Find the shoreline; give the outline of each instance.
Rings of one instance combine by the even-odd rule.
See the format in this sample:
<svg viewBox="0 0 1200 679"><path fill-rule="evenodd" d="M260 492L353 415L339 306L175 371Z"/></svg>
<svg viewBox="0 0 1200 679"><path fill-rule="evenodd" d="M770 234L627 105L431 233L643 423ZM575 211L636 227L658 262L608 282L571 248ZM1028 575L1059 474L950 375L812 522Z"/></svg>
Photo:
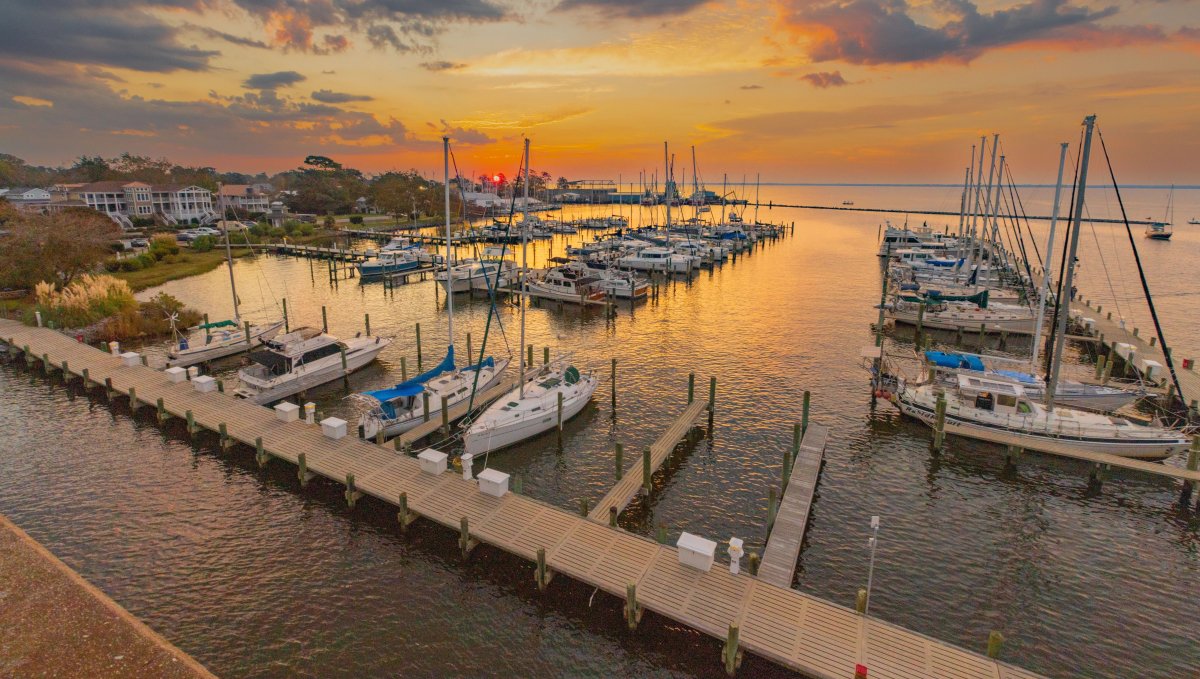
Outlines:
<svg viewBox="0 0 1200 679"><path fill-rule="evenodd" d="M205 667L149 627L77 573L5 516L0 514L0 589L5 594L4 605L0 607L0 624L8 633L0 658L0 671L11 676L78 676L103 677L148 676L187 679L217 679Z"/></svg>

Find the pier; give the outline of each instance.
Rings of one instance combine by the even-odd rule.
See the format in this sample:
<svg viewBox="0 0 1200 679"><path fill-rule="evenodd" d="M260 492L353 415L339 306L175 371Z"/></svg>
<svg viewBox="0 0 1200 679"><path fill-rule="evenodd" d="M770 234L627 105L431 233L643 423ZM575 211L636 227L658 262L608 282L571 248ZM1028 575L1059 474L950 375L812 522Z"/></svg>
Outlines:
<svg viewBox="0 0 1200 679"><path fill-rule="evenodd" d="M278 459L295 464L302 486L317 474L345 487L345 498L351 507L366 494L401 508L396 519L403 529L419 516L457 531L464 559L481 542L537 564L533 578L543 590L554 573L565 575L625 601L625 620L632 633L647 610L723 642L719 661L733 675L744 651L815 678L849 679L861 664L875 677L953 677L988 679L1028 679L1038 676L981 654L970 652L744 572L736 574L719 562L707 572L680 564L676 549L510 491L498 497L481 492L478 483L455 473L428 474L414 458L351 436L336 439L323 436L321 427L298 421L284 422L272 410L247 403L220 391L200 392L192 381L171 382L166 374L141 365L135 356L126 360L78 342L55 331L2 320L0 331L10 350L70 380L80 377L87 389L100 384L111 398L129 398L131 409L156 408L161 423L174 416L187 422L189 437L204 429L253 448L262 467ZM693 400L683 414L698 418L708 404ZM692 422L680 416L675 425L690 428Z"/></svg>
<svg viewBox="0 0 1200 679"><path fill-rule="evenodd" d="M804 433L791 468L786 476L788 480L778 511L772 524L758 573L759 578L779 587L790 587L805 534L813 498L823 462L829 431L827 427L819 424L811 424Z"/></svg>
<svg viewBox="0 0 1200 679"><path fill-rule="evenodd" d="M600 500L589 514L589 518L598 521L609 522L612 516L619 515L640 490L648 490L652 474L660 467L677 445L696 425L703 413L710 410L710 403L700 400L692 400L673 421L671 425L653 444L643 452L641 464L634 464L630 470L622 470L620 478L615 486Z"/></svg>

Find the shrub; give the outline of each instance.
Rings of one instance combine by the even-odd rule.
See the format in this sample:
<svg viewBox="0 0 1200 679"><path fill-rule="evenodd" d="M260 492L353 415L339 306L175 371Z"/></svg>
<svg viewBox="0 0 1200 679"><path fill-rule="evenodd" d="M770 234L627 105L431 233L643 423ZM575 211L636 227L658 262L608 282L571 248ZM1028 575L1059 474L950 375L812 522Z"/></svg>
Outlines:
<svg viewBox="0 0 1200 679"><path fill-rule="evenodd" d="M283 229L287 236L292 236L296 231L300 225L297 221L289 220L283 223Z"/></svg>
<svg viewBox="0 0 1200 679"><path fill-rule="evenodd" d="M120 270L126 272L138 271L145 268L139 256L133 258L127 258L120 261Z"/></svg>
<svg viewBox="0 0 1200 679"><path fill-rule="evenodd" d="M262 237L269 235L271 228L268 222L259 222L250 228L250 233L255 236Z"/></svg>
<svg viewBox="0 0 1200 679"><path fill-rule="evenodd" d="M190 244L194 252L206 252L212 250L216 243L216 237L205 235L197 238Z"/></svg>
<svg viewBox="0 0 1200 679"><path fill-rule="evenodd" d="M273 228L269 231L269 235L273 238L280 238L286 235L286 231L282 228Z"/></svg>
<svg viewBox="0 0 1200 679"><path fill-rule="evenodd" d="M362 215L352 215L349 219L350 224L361 225L364 221Z"/></svg>
<svg viewBox="0 0 1200 679"><path fill-rule="evenodd" d="M297 233L301 236L311 236L314 232L314 226L311 224L301 224L297 229Z"/></svg>
<svg viewBox="0 0 1200 679"><path fill-rule="evenodd" d="M169 234L162 234L154 236L149 245L149 252L153 254L156 259L162 259L165 255L172 254L178 254L180 251L180 247L174 236Z"/></svg>
<svg viewBox="0 0 1200 679"><path fill-rule="evenodd" d="M103 265L106 272L113 273L121 270L121 261L114 259L106 260Z"/></svg>
<svg viewBox="0 0 1200 679"><path fill-rule="evenodd" d="M161 261L166 264L172 264L176 263L179 259L179 255L165 255Z"/></svg>
<svg viewBox="0 0 1200 679"><path fill-rule="evenodd" d="M143 253L137 256L137 258L141 263L143 268L148 268L153 266L157 263L157 258L149 253Z"/></svg>
<svg viewBox="0 0 1200 679"><path fill-rule="evenodd" d="M106 275L84 275L61 291L51 284L42 282L35 287L35 310L41 312L44 320L53 322L56 327L71 328L85 327L105 318L136 307L137 303L129 286L125 281ZM137 262L136 258L122 261L123 267L125 262Z"/></svg>

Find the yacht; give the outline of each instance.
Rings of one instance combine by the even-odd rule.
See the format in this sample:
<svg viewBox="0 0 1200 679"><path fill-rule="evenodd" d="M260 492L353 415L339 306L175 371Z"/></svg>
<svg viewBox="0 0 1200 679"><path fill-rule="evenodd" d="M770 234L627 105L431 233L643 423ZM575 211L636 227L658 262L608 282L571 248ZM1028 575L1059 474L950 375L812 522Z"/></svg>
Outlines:
<svg viewBox="0 0 1200 679"><path fill-rule="evenodd" d="M607 296L611 296L619 299L635 299L647 296L649 289L649 282L631 272L618 270L601 262L587 262L573 261L563 266L568 267L596 278L593 287L601 291Z"/></svg>
<svg viewBox="0 0 1200 679"><path fill-rule="evenodd" d="M1033 312L1028 308L1012 305L992 305L985 309L970 303L948 302L927 305L922 319L919 305L909 302L899 301L887 308L888 316L898 323L916 325L920 317L924 328L951 330L978 331L982 326L985 333L1001 333L1028 335L1034 334L1036 322Z"/></svg>
<svg viewBox="0 0 1200 679"><path fill-rule="evenodd" d="M593 276L584 271L565 266L550 268L540 279L531 279L526 282L526 290L531 296L548 299L583 304L589 301L603 301L606 296L605 292L596 288L595 284L600 280L598 276Z"/></svg>
<svg viewBox="0 0 1200 679"><path fill-rule="evenodd" d="M625 268L652 271L659 271L679 273L690 273L696 267L695 260L692 256L674 253L671 249L663 247L644 247L639 250L619 258L618 260L619 265Z"/></svg>
<svg viewBox="0 0 1200 679"><path fill-rule="evenodd" d="M369 364L393 340L377 336L357 337L344 341L315 329L303 327L264 342L264 348L249 355L252 364L240 370L238 374L240 384L234 393L237 397L259 404L268 404L336 379Z"/></svg>
<svg viewBox="0 0 1200 679"><path fill-rule="evenodd" d="M510 281L514 279L516 267L513 261L496 258L479 260L460 260L461 263L434 273L434 280L451 292L465 292L473 289L486 291L489 287L507 287Z"/></svg>
<svg viewBox="0 0 1200 679"><path fill-rule="evenodd" d="M469 425L463 437L466 452L476 456L510 446L555 428L558 423L558 397L562 396L562 422L576 416L585 407L598 385L599 379L590 372L581 372L564 358L560 358L527 375L520 386L491 406Z"/></svg>

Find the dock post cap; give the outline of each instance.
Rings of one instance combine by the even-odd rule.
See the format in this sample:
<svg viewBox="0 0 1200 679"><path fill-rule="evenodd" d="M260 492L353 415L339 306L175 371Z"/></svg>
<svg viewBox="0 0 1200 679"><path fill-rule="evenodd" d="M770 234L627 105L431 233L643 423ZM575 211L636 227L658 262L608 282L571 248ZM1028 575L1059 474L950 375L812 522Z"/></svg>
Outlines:
<svg viewBox="0 0 1200 679"><path fill-rule="evenodd" d="M191 380L200 375L198 367L192 366L187 368L186 369L186 375L188 380Z"/></svg>
<svg viewBox="0 0 1200 679"><path fill-rule="evenodd" d="M740 561L744 553L743 540L735 537L731 537L728 544L728 550L730 558L729 570L732 575L738 575L740 572Z"/></svg>
<svg viewBox="0 0 1200 679"><path fill-rule="evenodd" d="M170 383L180 383L187 380L187 371L181 367L171 367L164 370Z"/></svg>
<svg viewBox="0 0 1200 679"><path fill-rule="evenodd" d="M473 480L473 472L472 468L474 455L468 452L462 453L460 460L461 462L463 481L469 481Z"/></svg>
<svg viewBox="0 0 1200 679"><path fill-rule="evenodd" d="M215 378L206 375L202 375L194 378L192 381L195 391L203 393L215 392L217 387Z"/></svg>
<svg viewBox="0 0 1200 679"><path fill-rule="evenodd" d="M120 354L122 365L128 367L133 367L141 364L140 354L133 352L125 352Z"/></svg>
<svg viewBox="0 0 1200 679"><path fill-rule="evenodd" d="M306 402L304 405L304 419L309 424L315 424L316 403L311 402Z"/></svg>

